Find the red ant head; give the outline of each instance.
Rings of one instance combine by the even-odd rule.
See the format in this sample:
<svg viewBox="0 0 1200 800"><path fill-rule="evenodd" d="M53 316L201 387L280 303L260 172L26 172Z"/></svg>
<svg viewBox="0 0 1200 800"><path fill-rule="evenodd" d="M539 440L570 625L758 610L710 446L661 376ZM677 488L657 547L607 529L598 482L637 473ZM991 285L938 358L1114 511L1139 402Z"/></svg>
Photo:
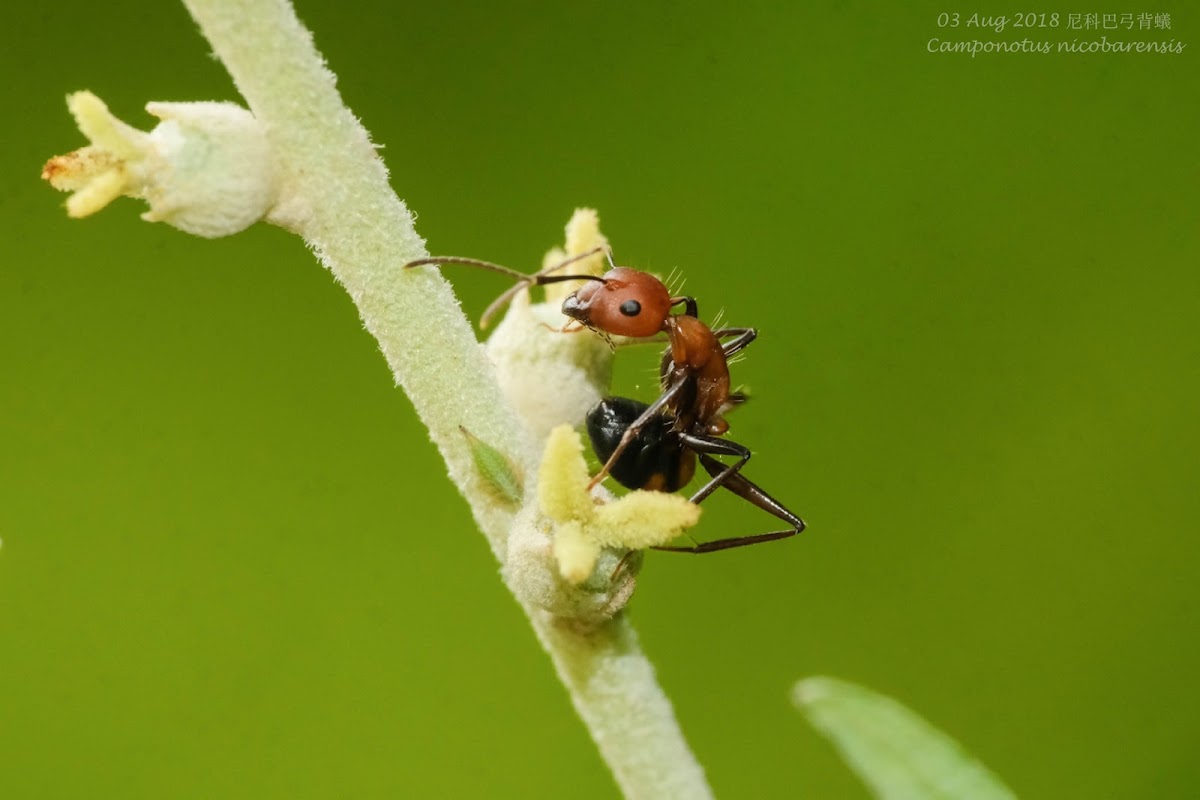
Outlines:
<svg viewBox="0 0 1200 800"><path fill-rule="evenodd" d="M662 282L650 274L629 268L619 267L608 271L601 279L588 282L563 302L562 313L579 321L589 327L610 334L641 338L652 336L662 331L671 309L670 294Z"/></svg>

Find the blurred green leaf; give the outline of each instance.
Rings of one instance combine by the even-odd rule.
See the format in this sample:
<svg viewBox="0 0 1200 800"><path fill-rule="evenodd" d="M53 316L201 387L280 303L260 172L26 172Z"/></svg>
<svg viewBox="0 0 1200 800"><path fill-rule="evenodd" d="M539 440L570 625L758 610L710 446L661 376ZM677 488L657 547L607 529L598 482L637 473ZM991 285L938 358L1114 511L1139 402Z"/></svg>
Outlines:
<svg viewBox="0 0 1200 800"><path fill-rule="evenodd" d="M854 684L827 677L815 677L798 682L793 693L794 702L816 728L834 743L848 763L879 798L886 800L968 799L973 800L1014 800L1015 796L1000 780L956 742L895 700Z"/></svg>

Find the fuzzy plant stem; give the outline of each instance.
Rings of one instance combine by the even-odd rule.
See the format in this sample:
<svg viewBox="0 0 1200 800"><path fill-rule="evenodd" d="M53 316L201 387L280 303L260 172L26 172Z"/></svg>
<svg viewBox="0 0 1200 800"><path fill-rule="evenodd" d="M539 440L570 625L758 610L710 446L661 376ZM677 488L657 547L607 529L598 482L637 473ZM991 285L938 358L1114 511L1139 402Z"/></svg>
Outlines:
<svg viewBox="0 0 1200 800"><path fill-rule="evenodd" d="M535 475L537 455L530 438L498 388L496 377L447 283L433 271L400 269L405 262L428 255L405 206L389 188L386 171L365 131L343 103L309 33L286 0L185 0L186 6L227 68L254 115L264 126L282 169L287 201L271 219L301 235L350 294L368 331L376 338L395 377L411 399L497 557L504 562L513 512L482 486L460 424L522 464L527 475ZM624 614L591 631L580 630L542 610L523 604L581 715L626 796L640 798L702 798L712 796L702 770L688 748L668 702Z"/></svg>

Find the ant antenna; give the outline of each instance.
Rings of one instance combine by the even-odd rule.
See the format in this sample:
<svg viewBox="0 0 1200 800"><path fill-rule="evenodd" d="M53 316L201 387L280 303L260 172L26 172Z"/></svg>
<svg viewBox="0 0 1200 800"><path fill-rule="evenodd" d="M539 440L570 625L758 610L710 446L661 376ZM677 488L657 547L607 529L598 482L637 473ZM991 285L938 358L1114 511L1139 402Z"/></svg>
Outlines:
<svg viewBox="0 0 1200 800"><path fill-rule="evenodd" d="M461 257L427 257L411 261L403 265L404 269L425 265L447 265L452 264L472 266L501 274L516 279L517 283L503 293L485 309L480 321L481 328L487 328L491 319L500 309L506 305L522 290L531 286L538 286L572 280L579 280L605 282L603 277L592 275L555 275L551 274L568 265L602 252L607 255L609 263L612 264L611 251L607 246L599 246L531 274L522 273L516 270L496 264L476 259Z"/></svg>

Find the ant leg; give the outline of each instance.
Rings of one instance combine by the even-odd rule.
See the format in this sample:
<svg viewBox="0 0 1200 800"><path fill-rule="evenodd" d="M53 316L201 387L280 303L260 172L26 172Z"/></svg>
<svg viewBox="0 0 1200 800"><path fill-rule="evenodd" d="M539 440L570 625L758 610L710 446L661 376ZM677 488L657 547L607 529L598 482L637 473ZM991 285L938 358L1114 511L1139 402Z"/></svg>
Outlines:
<svg viewBox="0 0 1200 800"><path fill-rule="evenodd" d="M792 530L780 532L782 536L775 534L765 534L769 536L775 536L782 538L802 532L806 527L804 520L796 515L760 487L741 474L730 474L723 486L757 507L792 525ZM721 472L724 465L715 459L702 453L698 456L702 464L709 473L715 477Z"/></svg>
<svg viewBox="0 0 1200 800"><path fill-rule="evenodd" d="M570 320L560 328L553 326L545 322L539 322L538 326L546 330L554 333L571 334L579 333L590 330L582 325L578 325L576 320Z"/></svg>
<svg viewBox="0 0 1200 800"><path fill-rule="evenodd" d="M685 306L685 316L698 317L698 307L695 298L690 296L679 296L677 297L671 297L669 301L671 307L681 304Z"/></svg>
<svg viewBox="0 0 1200 800"><path fill-rule="evenodd" d="M630 550L622 557L610 574L609 579L610 584L615 583L617 579L630 561L637 557L641 551L635 550Z"/></svg>
<svg viewBox="0 0 1200 800"><path fill-rule="evenodd" d="M714 335L719 339L725 338L731 336L736 336L737 338L727 344L723 345L723 350L726 357L733 355L743 349L756 339L757 335L756 329L752 328L725 328L714 331Z"/></svg>
<svg viewBox="0 0 1200 800"><path fill-rule="evenodd" d="M675 552L700 553L713 552L791 537L805 529L805 522L758 486L740 474L739 470L750 457L749 450L741 445L712 437L696 437L688 436L683 439L692 449L696 450L701 463L713 479L690 499L695 503L702 501L720 485L760 508L792 525L791 529L749 536L720 539L689 547L660 546L653 549ZM724 465L709 453L739 455L739 460L731 465Z"/></svg>
<svg viewBox="0 0 1200 800"><path fill-rule="evenodd" d="M723 352L727 358L741 351L756 339L757 331L753 328L726 328L715 331L714 335L719 339L729 336L736 336L735 340L723 346ZM748 395L740 391L729 393L726 401L731 408L747 401Z"/></svg>
<svg viewBox="0 0 1200 800"><path fill-rule="evenodd" d="M731 336L737 337L732 341L722 346L724 354L727 358L741 351L756 339L757 335L756 328L722 328L713 332L718 339L727 338ZM667 348L662 355L660 363L660 385L664 385L674 366L670 348ZM733 400L734 404L744 401L744 396L739 400Z"/></svg>
<svg viewBox="0 0 1200 800"><path fill-rule="evenodd" d="M664 351L660 363L660 387L665 387L669 377L674 370L675 364L672 355L672 349L669 345Z"/></svg>
<svg viewBox="0 0 1200 800"><path fill-rule="evenodd" d="M664 391L662 395L644 410L641 415L626 428L617 446L599 472L592 478L587 486L589 492L607 476L625 450L637 437L645 426L659 416L662 410L682 389L688 380L688 376L684 376Z"/></svg>
<svg viewBox="0 0 1200 800"><path fill-rule="evenodd" d="M744 403L748 401L749 395L741 391L731 392L726 399L726 404L731 408Z"/></svg>
<svg viewBox="0 0 1200 800"><path fill-rule="evenodd" d="M716 489L725 484L740 470L751 457L751 451L743 445L727 440L709 436L699 436L681 433L679 437L682 443L701 456L708 456L708 460L701 462L710 473L712 479L695 493L689 501L697 505L712 494ZM726 455L738 457L735 462L727 465L710 456L714 455ZM716 466L716 472L709 468L710 463Z"/></svg>

